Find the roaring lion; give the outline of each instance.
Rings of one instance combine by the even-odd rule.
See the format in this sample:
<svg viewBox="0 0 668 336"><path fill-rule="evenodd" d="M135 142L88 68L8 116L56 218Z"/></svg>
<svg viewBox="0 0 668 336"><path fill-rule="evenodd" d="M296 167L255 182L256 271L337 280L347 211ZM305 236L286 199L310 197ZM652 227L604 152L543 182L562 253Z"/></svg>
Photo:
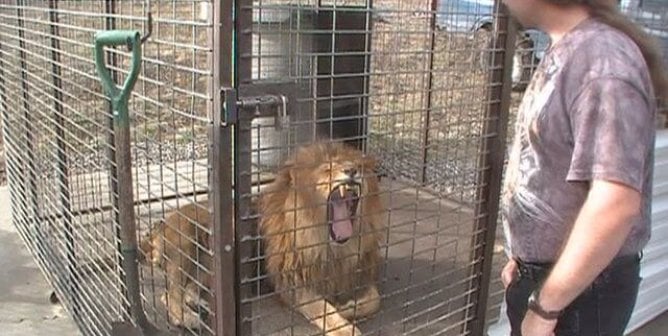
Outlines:
<svg viewBox="0 0 668 336"><path fill-rule="evenodd" d="M381 239L383 206L380 198L378 180L374 172L376 161L357 150L337 143L316 143L299 149L293 157L288 159L279 170L275 179L262 193L259 200L260 228L264 241L266 256L266 269L274 289L285 303L295 308L313 324L325 331L327 335L361 335L360 331L350 320L374 314L379 309L380 299L376 283L377 268L380 258L379 244Z"/></svg>
<svg viewBox="0 0 668 336"><path fill-rule="evenodd" d="M148 234L144 236L139 245L141 262L148 262L166 271L167 291L161 296L161 300L168 309L169 322L174 325L198 330L202 315L197 310L205 312L212 305L210 292L211 276L206 270L211 271L212 257L209 253L209 232L212 224L206 201L184 205L180 207L154 226ZM198 282L204 287L200 291Z"/></svg>

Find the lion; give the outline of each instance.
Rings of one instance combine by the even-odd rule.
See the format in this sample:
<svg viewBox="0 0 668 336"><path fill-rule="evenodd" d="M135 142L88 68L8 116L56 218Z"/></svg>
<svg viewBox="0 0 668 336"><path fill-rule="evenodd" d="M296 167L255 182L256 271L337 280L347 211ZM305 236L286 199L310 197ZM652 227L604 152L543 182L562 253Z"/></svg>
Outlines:
<svg viewBox="0 0 668 336"><path fill-rule="evenodd" d="M168 309L169 322L175 326L198 329L201 318L198 307L204 312L209 311L212 297L210 293L211 275L206 270L211 270L212 262L212 256L208 253L209 247L209 237L212 224L206 201L182 206L165 217L164 221L158 222L139 242L140 262L149 263L166 271L167 291L161 296L161 300ZM199 290L198 281L203 286L203 290ZM205 269L198 270L198 266Z"/></svg>
<svg viewBox="0 0 668 336"><path fill-rule="evenodd" d="M295 308L313 324L325 331L329 336L361 335L360 330L350 321L372 315L379 310L380 298L376 283L377 267L379 263L383 205L379 193L379 183L374 171L376 162L373 158L364 156L362 152L338 143L315 143L301 148L279 168L275 179L260 195L258 203L260 217L259 224L266 254L265 266L270 282L283 302Z"/></svg>

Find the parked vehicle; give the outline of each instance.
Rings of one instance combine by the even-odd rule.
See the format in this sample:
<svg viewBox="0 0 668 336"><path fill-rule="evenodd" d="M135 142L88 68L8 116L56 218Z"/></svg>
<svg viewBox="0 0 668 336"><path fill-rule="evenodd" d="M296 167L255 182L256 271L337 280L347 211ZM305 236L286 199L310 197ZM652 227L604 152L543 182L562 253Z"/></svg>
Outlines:
<svg viewBox="0 0 668 336"><path fill-rule="evenodd" d="M437 28L448 32L469 34L473 38L477 36L491 36L495 10L495 0L439 0L436 21ZM652 36L657 39L664 52L665 60L668 67L668 0L619 0L620 8L623 13L642 26ZM512 78L513 88L520 90L524 88L539 61L541 60L550 43L549 37L543 32L533 29L520 30L517 40L512 72ZM484 56L480 60L487 60Z"/></svg>
<svg viewBox="0 0 668 336"><path fill-rule="evenodd" d="M483 45L489 45L493 28L495 10L494 5L494 0L439 0L438 5L436 23L437 28L451 33L462 34L468 34L472 38L484 40ZM549 38L544 34L536 30L521 30L516 38L516 42L512 73L512 82L514 90L522 90L526 86L535 67L549 44ZM486 66L486 49L480 55L481 67Z"/></svg>
<svg viewBox="0 0 668 336"><path fill-rule="evenodd" d="M649 35L655 38L663 52L665 65L668 67L668 0L620 0L620 6L622 11L635 22L641 25Z"/></svg>

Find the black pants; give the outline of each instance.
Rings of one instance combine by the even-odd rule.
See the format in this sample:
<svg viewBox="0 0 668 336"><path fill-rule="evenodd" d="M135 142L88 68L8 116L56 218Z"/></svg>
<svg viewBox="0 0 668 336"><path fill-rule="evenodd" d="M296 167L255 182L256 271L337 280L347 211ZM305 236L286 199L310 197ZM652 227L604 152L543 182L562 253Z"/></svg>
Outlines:
<svg viewBox="0 0 668 336"><path fill-rule="evenodd" d="M557 336L622 336L635 305L640 279L640 256L617 257L595 280L584 292L565 309L563 314L559 319L555 332ZM546 264L531 264L518 261L518 274L506 290L505 296L507 307L507 314L512 328L511 336L521 336L521 324L527 310L527 301L530 294L545 279L552 265Z"/></svg>

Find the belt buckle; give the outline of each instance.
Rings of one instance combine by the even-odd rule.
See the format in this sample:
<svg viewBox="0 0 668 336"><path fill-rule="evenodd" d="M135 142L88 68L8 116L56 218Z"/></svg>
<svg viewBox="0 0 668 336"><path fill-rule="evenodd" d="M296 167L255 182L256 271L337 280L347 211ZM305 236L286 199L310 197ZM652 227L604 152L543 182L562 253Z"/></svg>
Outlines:
<svg viewBox="0 0 668 336"><path fill-rule="evenodd" d="M529 269L524 265L520 263L518 263L518 271L520 276L528 278L531 278L531 273Z"/></svg>

